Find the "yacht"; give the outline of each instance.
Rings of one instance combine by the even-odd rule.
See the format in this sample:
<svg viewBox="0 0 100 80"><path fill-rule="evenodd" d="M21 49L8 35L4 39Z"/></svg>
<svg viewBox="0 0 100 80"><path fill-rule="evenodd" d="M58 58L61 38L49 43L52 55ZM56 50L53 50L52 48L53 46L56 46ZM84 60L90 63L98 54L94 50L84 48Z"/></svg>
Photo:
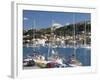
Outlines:
<svg viewBox="0 0 100 80"><path fill-rule="evenodd" d="M75 33L76 35L75 30L75 25L74 20L75 22L74 17L75 17L73 13L73 23L74 33L73 31L74 35L73 37L74 37L73 41L74 41L73 45L74 44L73 46L74 50L71 56L70 63L68 64L72 67L75 67L82 66L82 63L77 59L76 54L76 49L77 49L76 45L75 36L76 38Z"/></svg>

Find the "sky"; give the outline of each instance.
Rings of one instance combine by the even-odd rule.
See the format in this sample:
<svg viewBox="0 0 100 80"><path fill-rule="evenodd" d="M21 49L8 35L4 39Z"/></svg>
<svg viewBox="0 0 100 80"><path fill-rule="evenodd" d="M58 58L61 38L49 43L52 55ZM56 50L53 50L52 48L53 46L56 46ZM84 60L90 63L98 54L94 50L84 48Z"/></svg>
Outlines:
<svg viewBox="0 0 100 80"><path fill-rule="evenodd" d="M24 29L29 29L35 27L37 29L46 28L51 26L52 24L57 23L61 24L62 25L66 25L79 22L89 20L91 20L91 14L89 13L82 13L68 12L57 12L45 11L41 11L27 10L23 10L23 25Z"/></svg>

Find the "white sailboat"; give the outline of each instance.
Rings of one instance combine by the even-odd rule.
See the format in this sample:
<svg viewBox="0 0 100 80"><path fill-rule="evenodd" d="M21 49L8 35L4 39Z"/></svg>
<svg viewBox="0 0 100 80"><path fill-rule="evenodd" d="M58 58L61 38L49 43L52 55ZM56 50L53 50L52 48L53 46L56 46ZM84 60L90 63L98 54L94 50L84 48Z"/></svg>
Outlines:
<svg viewBox="0 0 100 80"><path fill-rule="evenodd" d="M37 44L35 36L36 32L35 34L36 30L36 27L35 20L34 20L33 33L33 38L35 41L34 42L36 43L33 43L33 51L35 52L36 56L35 57L35 61L38 61L40 62L45 60L45 58L41 53L40 55L39 47L41 47ZM35 29L35 33L34 31ZM36 52L37 52L37 53L36 54ZM33 52L33 54L34 54L34 53ZM38 60L36 60L36 59L37 59ZM40 60L41 61L39 61L39 60Z"/></svg>
<svg viewBox="0 0 100 80"><path fill-rule="evenodd" d="M52 46L53 41L54 43L55 41L54 34L54 30L52 25L51 30L51 35L52 39L51 37L50 42L48 48L48 63L50 68L57 67L66 67L66 64L63 64L63 60L60 56L57 50L55 50L57 49Z"/></svg>
<svg viewBox="0 0 100 80"><path fill-rule="evenodd" d="M35 35L35 31L34 31L36 28L35 29L36 25L35 27L35 22L34 20L33 33L33 54L29 56L31 57L29 59L28 55L26 59L24 59L24 62L28 62L26 63L28 64L24 63L25 66L30 65L31 67L33 66L37 67L38 69L39 67L42 68L46 67L47 62L46 61L44 56L40 53L39 48L39 47L36 43ZM34 61L34 65L33 64Z"/></svg>

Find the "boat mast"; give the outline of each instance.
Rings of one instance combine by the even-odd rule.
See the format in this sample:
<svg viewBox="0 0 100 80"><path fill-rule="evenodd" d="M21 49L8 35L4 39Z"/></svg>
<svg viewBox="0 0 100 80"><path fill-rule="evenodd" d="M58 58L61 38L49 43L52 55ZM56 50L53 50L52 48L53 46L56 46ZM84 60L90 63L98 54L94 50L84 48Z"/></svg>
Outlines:
<svg viewBox="0 0 100 80"><path fill-rule="evenodd" d="M51 35L52 31L51 32L52 28L52 25L51 26L50 30L51 28L50 32L50 35L48 47L48 59L49 61L50 53L51 43L51 39L52 33ZM51 21L51 25L52 23Z"/></svg>
<svg viewBox="0 0 100 80"><path fill-rule="evenodd" d="M50 41L49 39L48 50L48 57L47 55L48 58L47 58L49 61L49 56L50 50Z"/></svg>
<svg viewBox="0 0 100 80"><path fill-rule="evenodd" d="M86 48L86 21L83 23L85 23L84 30L84 45Z"/></svg>
<svg viewBox="0 0 100 80"><path fill-rule="evenodd" d="M35 50L34 46L35 42L35 20L33 20L33 49Z"/></svg>
<svg viewBox="0 0 100 80"><path fill-rule="evenodd" d="M75 28L76 30L75 26L76 28L75 23L75 13L73 11L73 27L74 31L73 32L73 37L74 37L73 39L74 45L73 44L74 48L73 58L77 59L76 58L76 40L75 36L76 38L75 33Z"/></svg>
<svg viewBox="0 0 100 80"><path fill-rule="evenodd" d="M33 20L33 40L35 37L35 20Z"/></svg>
<svg viewBox="0 0 100 80"><path fill-rule="evenodd" d="M84 49L84 55L86 56L85 52L86 53L87 52L86 49L87 48L86 43L86 19L84 22L84 47L85 51ZM84 61L87 61L85 56L84 58Z"/></svg>
<svg viewBox="0 0 100 80"><path fill-rule="evenodd" d="M48 48L48 60L50 56L50 48L52 51L51 47L52 48L53 39L54 35L53 30L54 32L53 26L54 20L52 20L52 22L50 23L52 23L51 27L50 40Z"/></svg>

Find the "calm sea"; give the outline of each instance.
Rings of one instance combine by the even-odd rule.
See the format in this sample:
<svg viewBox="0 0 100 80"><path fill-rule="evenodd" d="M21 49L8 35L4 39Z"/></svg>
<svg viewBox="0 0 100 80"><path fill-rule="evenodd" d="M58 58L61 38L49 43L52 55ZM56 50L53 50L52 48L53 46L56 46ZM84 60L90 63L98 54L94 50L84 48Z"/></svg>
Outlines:
<svg viewBox="0 0 100 80"><path fill-rule="evenodd" d="M81 48L77 48L76 51L76 56L79 61L84 65L82 66L91 66L91 49ZM70 60L70 58L72 54L74 51L74 49L72 48L55 48L57 52L58 52L60 56L62 56L68 60ZM33 48L31 47L23 47L23 57L27 57L25 56L30 55L33 53ZM48 55L48 48L46 47L40 47L39 50L43 56L44 55L46 58Z"/></svg>

